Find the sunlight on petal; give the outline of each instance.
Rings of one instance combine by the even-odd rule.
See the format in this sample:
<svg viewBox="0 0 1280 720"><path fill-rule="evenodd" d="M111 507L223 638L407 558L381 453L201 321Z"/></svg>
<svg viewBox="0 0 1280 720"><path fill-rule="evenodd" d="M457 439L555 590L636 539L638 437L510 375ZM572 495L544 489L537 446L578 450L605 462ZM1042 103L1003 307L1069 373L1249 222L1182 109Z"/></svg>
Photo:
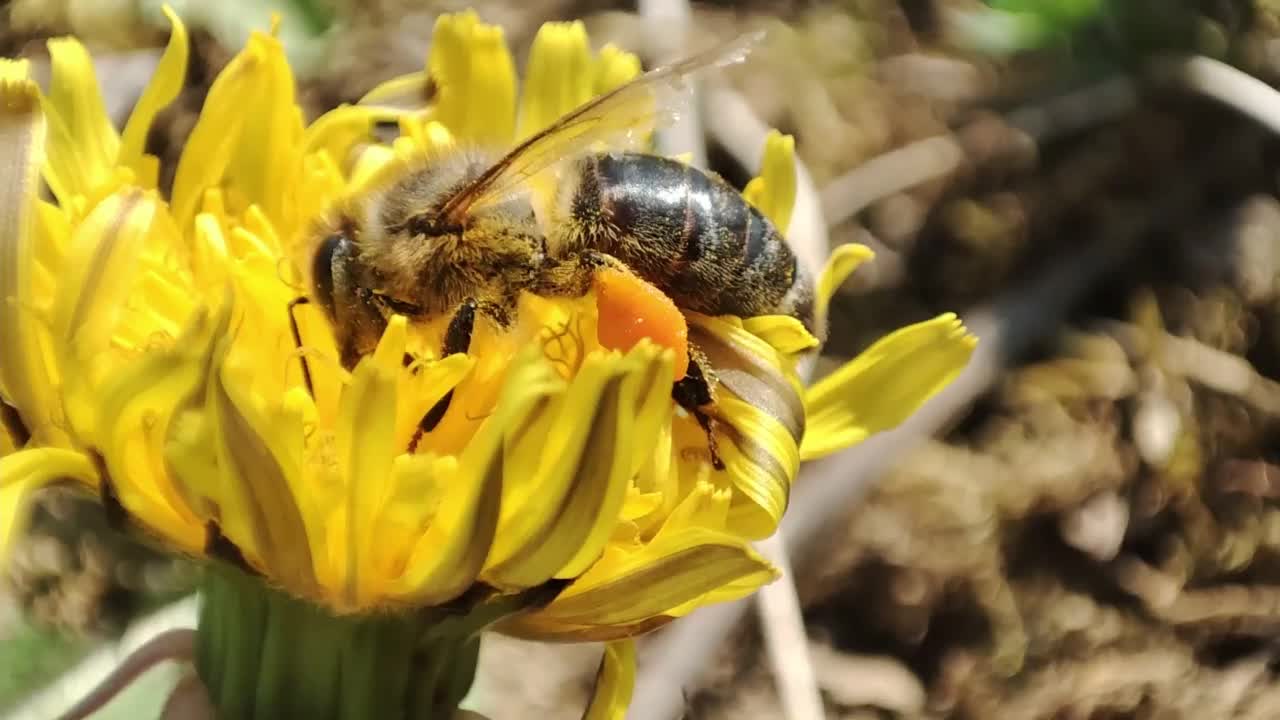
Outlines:
<svg viewBox="0 0 1280 720"><path fill-rule="evenodd" d="M795 200L797 185L794 146L794 138L789 135L784 135L772 129L766 137L766 143L760 175L749 182L742 194L744 198L764 214L785 237L787 233Z"/></svg>
<svg viewBox="0 0 1280 720"><path fill-rule="evenodd" d="M964 369L976 345L976 338L969 334L956 316L950 313L898 330L875 343L861 354L812 386L804 396L808 425L801 451L802 460L812 460L853 445L873 434L897 425L948 384Z"/></svg>

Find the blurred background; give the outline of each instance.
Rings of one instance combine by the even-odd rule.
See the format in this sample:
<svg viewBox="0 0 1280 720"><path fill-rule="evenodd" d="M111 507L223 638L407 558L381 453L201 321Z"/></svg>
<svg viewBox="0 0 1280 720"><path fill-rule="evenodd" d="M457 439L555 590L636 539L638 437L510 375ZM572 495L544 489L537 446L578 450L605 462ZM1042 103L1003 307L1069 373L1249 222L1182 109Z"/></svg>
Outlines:
<svg viewBox="0 0 1280 720"><path fill-rule="evenodd" d="M694 615L644 643L633 718L792 718L778 689L812 681L828 718L898 720L933 718L1280 718L1280 364L1280 94L1280 2L1273 0L840 0L673 3L668 2L345 0L174 4L195 32L189 87L148 141L170 172L212 78L249 33L281 12L283 37L301 77L301 96L311 116L358 97L380 80L421 68L435 15L470 5L505 29L519 64L543 21L582 18L594 43L614 42L653 62L678 38L691 49L757 27L771 30L764 48L702 100L707 129L707 164L740 186L754 169L731 129L741 111L796 137L810 219L791 229L814 243L865 242L878 254L841 289L819 374L900 325L956 310L983 340L962 380L901 428L804 471L783 529L799 604L800 644L780 649L749 606ZM95 504L51 490L0 586L0 713L20 712L32 695L72 670L82 686L131 626L189 593L193 569L112 533ZM47 37L74 32L93 50L109 108L122 117L136 99L165 41L165 24L153 0L14 0L0 5L0 55L43 59ZM479 691L493 717L577 718L592 680L598 649L544 647L496 638L489 642Z"/></svg>

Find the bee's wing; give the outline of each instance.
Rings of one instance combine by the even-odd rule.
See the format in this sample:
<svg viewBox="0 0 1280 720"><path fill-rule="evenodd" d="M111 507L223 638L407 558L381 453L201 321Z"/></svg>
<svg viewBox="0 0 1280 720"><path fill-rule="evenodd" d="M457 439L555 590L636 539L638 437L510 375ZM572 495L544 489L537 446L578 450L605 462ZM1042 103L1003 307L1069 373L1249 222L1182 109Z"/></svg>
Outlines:
<svg viewBox="0 0 1280 720"><path fill-rule="evenodd" d="M756 32L666 66L656 68L615 89L588 101L560 118L550 126L525 140L469 184L460 189L441 209L441 215L449 224L461 224L471 209L508 197L534 176L561 161L580 156L599 142L615 150L633 145L656 128L673 120L675 113L672 100L683 88L683 79L698 70L741 62L764 34Z"/></svg>

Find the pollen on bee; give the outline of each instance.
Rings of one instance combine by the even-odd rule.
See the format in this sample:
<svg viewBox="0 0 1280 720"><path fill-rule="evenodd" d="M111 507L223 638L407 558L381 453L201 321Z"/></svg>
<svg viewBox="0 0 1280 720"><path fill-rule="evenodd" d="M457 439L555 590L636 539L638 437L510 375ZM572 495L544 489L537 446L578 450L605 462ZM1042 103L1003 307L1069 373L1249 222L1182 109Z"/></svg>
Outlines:
<svg viewBox="0 0 1280 720"><path fill-rule="evenodd" d="M688 330L685 318L671 298L653 285L628 272L613 268L605 268L595 273L594 282L599 320L597 330L598 341L602 347L627 351L646 338L658 345L672 349L675 355L673 374L677 381L685 376L689 367Z"/></svg>

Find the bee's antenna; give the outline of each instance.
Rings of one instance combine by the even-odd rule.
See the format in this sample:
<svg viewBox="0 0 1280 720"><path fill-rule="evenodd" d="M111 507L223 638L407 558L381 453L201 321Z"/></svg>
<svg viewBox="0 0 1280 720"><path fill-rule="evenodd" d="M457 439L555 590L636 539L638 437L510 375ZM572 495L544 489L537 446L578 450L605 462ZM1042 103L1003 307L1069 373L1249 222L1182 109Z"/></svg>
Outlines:
<svg viewBox="0 0 1280 720"><path fill-rule="evenodd" d="M305 296L300 296L289 302L288 309L291 331L295 346L299 352L299 356L304 384L311 398L315 400L315 394L312 377L307 358L303 349L301 333L294 310L297 306L310 304L310 300Z"/></svg>

